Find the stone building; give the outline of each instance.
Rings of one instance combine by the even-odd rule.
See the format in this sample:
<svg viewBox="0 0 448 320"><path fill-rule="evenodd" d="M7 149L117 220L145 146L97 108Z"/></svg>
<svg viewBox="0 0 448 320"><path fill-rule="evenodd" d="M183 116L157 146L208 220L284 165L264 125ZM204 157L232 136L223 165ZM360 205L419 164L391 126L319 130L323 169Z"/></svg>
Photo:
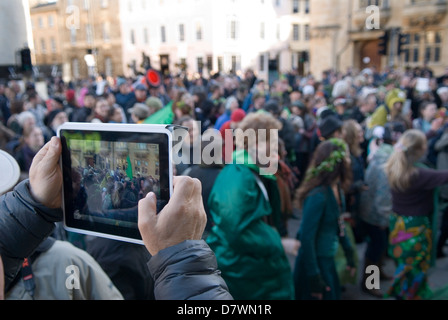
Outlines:
<svg viewBox="0 0 448 320"><path fill-rule="evenodd" d="M444 0L348 0L344 1L324 0L312 0L310 22L311 33L310 50L310 69L318 78L324 70L333 69L344 71L352 67L358 70L373 66L380 70L390 67L399 68L413 67L427 65L436 73L442 73L448 64L448 50L446 50L448 42L448 2ZM380 38L385 36L386 45L385 54L380 54ZM400 48L398 44L400 40L402 44Z"/></svg>

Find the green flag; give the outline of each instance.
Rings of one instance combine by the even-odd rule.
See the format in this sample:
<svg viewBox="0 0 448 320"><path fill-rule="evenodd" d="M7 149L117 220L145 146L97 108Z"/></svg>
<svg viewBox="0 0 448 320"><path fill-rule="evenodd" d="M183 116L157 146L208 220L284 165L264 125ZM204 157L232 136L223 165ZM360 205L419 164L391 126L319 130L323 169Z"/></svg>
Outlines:
<svg viewBox="0 0 448 320"><path fill-rule="evenodd" d="M133 172L131 160L129 155L128 154L127 161L127 165L126 172L127 176L131 179L133 179Z"/></svg>

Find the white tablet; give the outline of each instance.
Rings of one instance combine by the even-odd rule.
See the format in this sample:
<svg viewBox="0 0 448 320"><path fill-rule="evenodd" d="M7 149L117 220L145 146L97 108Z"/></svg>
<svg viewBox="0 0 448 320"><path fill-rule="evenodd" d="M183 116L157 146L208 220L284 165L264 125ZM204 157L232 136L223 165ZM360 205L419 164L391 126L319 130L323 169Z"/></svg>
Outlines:
<svg viewBox="0 0 448 320"><path fill-rule="evenodd" d="M157 208L159 213L172 196L173 184L172 145L172 127L163 125L67 123L58 129L58 135L61 139L62 147L61 166L63 174L63 198L64 226L68 231L97 236L139 244L143 244L138 227L138 202L150 192L154 192L157 197Z"/></svg>

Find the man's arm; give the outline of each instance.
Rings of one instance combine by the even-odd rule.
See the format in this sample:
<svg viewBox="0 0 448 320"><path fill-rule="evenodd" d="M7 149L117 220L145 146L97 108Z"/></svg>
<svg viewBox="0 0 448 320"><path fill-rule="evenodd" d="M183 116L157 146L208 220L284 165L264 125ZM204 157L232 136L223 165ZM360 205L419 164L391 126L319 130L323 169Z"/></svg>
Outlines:
<svg viewBox="0 0 448 320"><path fill-rule="evenodd" d="M174 182L173 196L163 210L158 215L156 205L157 200L154 193L149 193L147 197L139 202L139 229L146 247L152 256L148 266L155 281L155 299L170 300L197 299L201 300L224 299L232 299L227 287L217 268L216 258L213 252L201 238L206 224L206 217L201 194L202 186L199 180L188 177L175 177Z"/></svg>
<svg viewBox="0 0 448 320"><path fill-rule="evenodd" d="M218 269L216 258L213 252L203 240L188 240L180 244L165 249L161 251L155 256L150 259L148 266L155 282L154 291L156 300L233 300L227 286Z"/></svg>

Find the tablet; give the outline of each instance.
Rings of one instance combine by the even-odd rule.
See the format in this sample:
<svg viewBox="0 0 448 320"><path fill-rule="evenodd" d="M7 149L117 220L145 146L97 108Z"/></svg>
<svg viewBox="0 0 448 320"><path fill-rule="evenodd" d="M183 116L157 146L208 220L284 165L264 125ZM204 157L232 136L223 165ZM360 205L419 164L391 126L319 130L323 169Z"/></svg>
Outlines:
<svg viewBox="0 0 448 320"><path fill-rule="evenodd" d="M172 147L172 130L170 126L161 125L66 123L57 130L62 144L61 167L63 174L63 197L64 227L68 231L134 243L143 244L138 227L138 202L150 192L154 192L157 197L157 209L159 213L168 202L172 194L173 186Z"/></svg>

